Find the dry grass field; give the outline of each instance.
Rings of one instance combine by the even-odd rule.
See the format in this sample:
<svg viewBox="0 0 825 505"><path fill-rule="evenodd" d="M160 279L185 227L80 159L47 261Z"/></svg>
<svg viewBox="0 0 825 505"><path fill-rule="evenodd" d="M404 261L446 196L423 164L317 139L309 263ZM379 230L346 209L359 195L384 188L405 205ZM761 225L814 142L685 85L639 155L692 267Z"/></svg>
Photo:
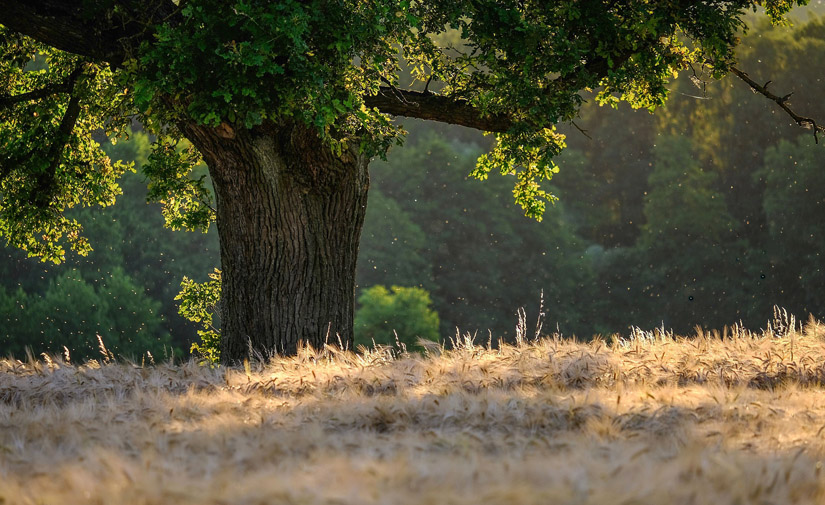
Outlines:
<svg viewBox="0 0 825 505"><path fill-rule="evenodd" d="M276 359L239 368L211 368L197 364L142 366L93 362L78 366L56 361L0 361L0 504L421 504L764 504L825 503L825 327L813 321L793 332L780 324L756 335L740 330L688 338L637 331L632 339L583 343L551 338L493 349L463 341L455 350L431 349L425 356L379 351L363 354L306 350L297 358Z"/></svg>

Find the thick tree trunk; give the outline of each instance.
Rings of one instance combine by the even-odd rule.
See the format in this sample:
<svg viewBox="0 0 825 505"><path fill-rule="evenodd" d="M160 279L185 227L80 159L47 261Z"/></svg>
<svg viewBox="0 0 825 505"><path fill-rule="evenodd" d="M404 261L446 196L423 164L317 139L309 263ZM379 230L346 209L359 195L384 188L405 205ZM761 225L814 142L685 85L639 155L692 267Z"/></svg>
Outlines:
<svg viewBox="0 0 825 505"><path fill-rule="evenodd" d="M356 257L365 213L369 181L367 157L348 152L339 157L332 154L310 130L294 126L238 132L225 128L185 127L185 132L205 157L214 183L217 200L217 222L220 238L223 287L221 305L222 342L221 357L224 362L236 362L249 356L249 349L267 356L273 353L294 354L300 341L320 348L326 341L352 343Z"/></svg>

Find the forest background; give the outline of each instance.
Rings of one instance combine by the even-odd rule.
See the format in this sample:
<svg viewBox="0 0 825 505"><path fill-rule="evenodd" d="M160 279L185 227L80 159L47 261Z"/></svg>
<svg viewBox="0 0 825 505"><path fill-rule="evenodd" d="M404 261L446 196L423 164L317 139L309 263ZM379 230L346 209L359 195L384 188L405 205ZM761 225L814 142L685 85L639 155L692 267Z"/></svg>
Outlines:
<svg viewBox="0 0 825 505"><path fill-rule="evenodd" d="M470 177L477 157L489 149L493 139L466 128L409 120L402 121L409 133L403 147L391 150L387 162L372 163L370 198L361 243L357 279L360 296L356 322L357 339L394 341L393 328L406 340L411 332L443 340L459 331L483 340L514 339L518 308L524 307L535 317L542 306L546 331L586 339L593 335L627 334L631 327L663 327L685 335L695 327L718 328L736 323L751 328L763 327L775 304L800 317L825 318L825 233L825 152L774 105L732 76L718 82L705 82L700 73L675 80L667 106L651 114L622 107L610 111L589 101L576 124L562 127L569 138L551 187L560 199L539 222L523 216L513 203L511 181L497 175L483 182ZM130 140L106 147L111 158L134 162L137 171L124 176L124 194L111 209L76 211L95 250L88 257L71 257L60 267L42 263L14 249L0 250L0 355L70 351L75 359L97 355L99 334L110 348L125 355L185 356L198 337L196 325L180 317L175 299L184 275L202 282L220 264L217 233L188 233L165 230L159 207L145 204L146 184L140 169L149 154L150 138L136 125ZM793 92L792 107L805 115L825 121L825 74L821 62L825 49L825 8L819 3L798 12L792 27L777 27L756 19L739 49L739 67L780 95ZM406 307L393 306L391 319L379 311L384 328L365 334L366 306L391 299L393 290L368 289L376 285L420 288ZM433 313L421 318L430 299Z"/></svg>

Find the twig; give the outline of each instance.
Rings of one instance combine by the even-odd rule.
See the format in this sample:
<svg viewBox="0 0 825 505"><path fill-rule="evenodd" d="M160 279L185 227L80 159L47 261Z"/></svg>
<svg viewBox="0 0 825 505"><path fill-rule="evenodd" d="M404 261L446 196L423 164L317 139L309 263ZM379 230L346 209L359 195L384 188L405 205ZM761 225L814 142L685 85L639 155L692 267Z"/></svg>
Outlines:
<svg viewBox="0 0 825 505"><path fill-rule="evenodd" d="M812 129L815 142L818 143L818 133L825 132L825 127L821 126L812 118L798 115L788 106L788 102L793 93L790 93L781 97L768 91L767 86L773 81L768 81L762 86L748 76L749 75L735 67L731 67L731 72L750 86L754 92L761 94L779 105L800 127Z"/></svg>
<svg viewBox="0 0 825 505"><path fill-rule="evenodd" d="M425 87L423 93L428 94L429 94L429 92L428 88L433 78L433 74L430 74L425 84Z"/></svg>
<svg viewBox="0 0 825 505"><path fill-rule="evenodd" d="M591 136L587 133L587 130L582 129L575 121L571 121L571 124L582 134L590 140L592 141L593 140Z"/></svg>
<svg viewBox="0 0 825 505"><path fill-rule="evenodd" d="M710 100L711 98L706 96L702 96L692 95L681 92L679 92L679 94L687 97L692 98L699 100Z"/></svg>
<svg viewBox="0 0 825 505"><path fill-rule="evenodd" d="M691 70L693 74L690 78L694 85L702 91L702 96L707 100L707 85L706 81L705 81L700 78L692 64L689 64ZM685 96L691 96L690 94ZM702 72L704 75L704 70ZM699 98L698 96L694 98ZM704 63L703 66L704 69Z"/></svg>
<svg viewBox="0 0 825 505"><path fill-rule="evenodd" d="M390 89L395 95L398 100L406 104L414 106L418 106L418 103L408 101L401 91L396 88L389 80L382 76L378 76Z"/></svg>

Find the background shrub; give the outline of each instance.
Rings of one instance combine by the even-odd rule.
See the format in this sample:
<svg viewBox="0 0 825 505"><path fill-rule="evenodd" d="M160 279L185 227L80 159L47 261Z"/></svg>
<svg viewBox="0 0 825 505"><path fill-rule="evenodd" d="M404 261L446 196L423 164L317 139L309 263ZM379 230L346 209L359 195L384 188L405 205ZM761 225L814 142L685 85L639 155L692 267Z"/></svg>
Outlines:
<svg viewBox="0 0 825 505"><path fill-rule="evenodd" d="M388 290L385 286L375 285L363 291L358 300L360 307L356 313L354 326L356 346L361 345L371 347L373 343L387 345L396 344L396 332L399 341L411 348L415 347L417 338L438 341L439 316L430 307L432 303L429 293L422 288L393 286Z"/></svg>

